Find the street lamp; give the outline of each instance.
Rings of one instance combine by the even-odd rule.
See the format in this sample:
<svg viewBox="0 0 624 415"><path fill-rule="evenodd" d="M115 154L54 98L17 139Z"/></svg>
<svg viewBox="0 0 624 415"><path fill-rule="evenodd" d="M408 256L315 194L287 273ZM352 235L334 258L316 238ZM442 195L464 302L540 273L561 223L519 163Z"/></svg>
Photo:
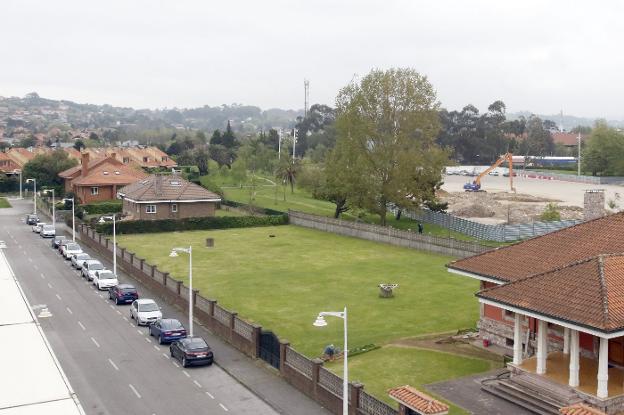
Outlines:
<svg viewBox="0 0 624 415"><path fill-rule="evenodd" d="M117 253L116 246L117 248L116 241L116 213L113 213L113 266L114 270L113 271L116 277L117 273Z"/></svg>
<svg viewBox="0 0 624 415"><path fill-rule="evenodd" d="M12 172L15 174L19 174L19 198L20 200L23 199L22 190L22 173L21 169L16 169Z"/></svg>
<svg viewBox="0 0 624 415"><path fill-rule="evenodd" d="M347 330L347 309L345 305L344 311L340 312L320 312L313 324L316 327L324 327L328 325L324 317L327 316L332 316L344 319L344 341L343 356L344 360L343 365L343 415L348 415L348 364L347 357L348 353Z"/></svg>
<svg viewBox="0 0 624 415"><path fill-rule="evenodd" d="M75 242L75 197L71 197L73 198L64 198L63 200L64 202L71 201L72 203L72 241Z"/></svg>
<svg viewBox="0 0 624 415"><path fill-rule="evenodd" d="M53 226L56 233L56 228L55 223L56 225L55 214L55 189L45 189L44 192L47 193L51 191L52 193L52 214Z"/></svg>
<svg viewBox="0 0 624 415"><path fill-rule="evenodd" d="M194 336L193 335L193 301L192 278L192 245L187 248L175 247L171 250L169 257L178 257L178 253L180 252L189 253L189 297L188 301L189 305L189 329L190 337Z"/></svg>
<svg viewBox="0 0 624 415"><path fill-rule="evenodd" d="M35 216L37 212L36 195L36 179L34 178L30 178L26 180L26 184L27 183L33 182L34 184L33 196L34 206L34 214Z"/></svg>

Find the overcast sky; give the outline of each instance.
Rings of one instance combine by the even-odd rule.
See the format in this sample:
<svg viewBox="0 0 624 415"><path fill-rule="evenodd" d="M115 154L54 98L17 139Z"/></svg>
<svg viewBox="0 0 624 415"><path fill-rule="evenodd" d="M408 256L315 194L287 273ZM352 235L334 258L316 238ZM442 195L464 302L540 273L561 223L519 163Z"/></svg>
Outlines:
<svg viewBox="0 0 624 415"><path fill-rule="evenodd" d="M169 0L42 1L4 0L0 9L0 96L22 96L33 90L45 97L101 104L156 108L244 103L262 107L303 108L303 78L310 79L310 101L333 105L337 91L355 76L367 74L372 68L411 67L429 77L444 108L458 109L471 102L483 111L494 100L503 99L509 111L526 110L544 114L559 113L595 117L624 118L624 56L622 52L624 1L552 1L504 0L480 1L318 0L314 1L234 0Z"/></svg>

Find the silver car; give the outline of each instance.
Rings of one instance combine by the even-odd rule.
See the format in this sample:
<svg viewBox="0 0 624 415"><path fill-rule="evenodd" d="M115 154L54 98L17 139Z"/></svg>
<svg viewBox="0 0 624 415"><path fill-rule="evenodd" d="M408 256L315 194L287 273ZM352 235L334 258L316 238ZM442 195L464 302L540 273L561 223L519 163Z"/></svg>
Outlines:
<svg viewBox="0 0 624 415"><path fill-rule="evenodd" d="M96 271L104 270L105 268L100 261L94 259L90 259L85 261L84 262L81 270L82 276L90 281L93 280Z"/></svg>
<svg viewBox="0 0 624 415"><path fill-rule="evenodd" d="M83 252L79 244L72 242L62 247L61 252L63 256L66 260L70 260L71 256Z"/></svg>
<svg viewBox="0 0 624 415"><path fill-rule="evenodd" d="M90 255L86 253L82 253L76 254L71 257L71 266L76 269L81 270L83 263L87 260L91 259Z"/></svg>
<svg viewBox="0 0 624 415"><path fill-rule="evenodd" d="M52 225L43 225L43 226L39 232L41 237L46 238L52 238L56 235L54 226Z"/></svg>

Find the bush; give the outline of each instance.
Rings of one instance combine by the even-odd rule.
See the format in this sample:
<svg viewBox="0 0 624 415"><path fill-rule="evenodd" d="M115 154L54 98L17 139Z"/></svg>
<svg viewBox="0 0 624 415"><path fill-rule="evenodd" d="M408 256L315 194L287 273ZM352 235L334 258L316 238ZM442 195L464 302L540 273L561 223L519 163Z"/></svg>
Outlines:
<svg viewBox="0 0 624 415"><path fill-rule="evenodd" d="M99 214L118 213L122 211L122 201L107 201L105 202L100 202L83 205L81 206L87 214L91 215L95 214Z"/></svg>
<svg viewBox="0 0 624 415"><path fill-rule="evenodd" d="M559 221L562 219L561 218L558 206L554 203L550 202L552 203L548 203L540 217L541 221Z"/></svg>
<svg viewBox="0 0 624 415"><path fill-rule="evenodd" d="M256 217L251 216L229 217L209 217L178 219L153 220L123 221L117 222L117 234L123 234L150 233L196 230L222 229L251 227L284 225L288 223L288 215L280 215L278 216ZM96 225L97 232L107 234L112 234L112 224L111 222Z"/></svg>
<svg viewBox="0 0 624 415"><path fill-rule="evenodd" d="M278 216L285 215L286 212L275 210L274 209L257 207L255 205L252 209L248 204L227 200L222 200L221 204L227 206L244 209L251 209L256 212L266 215L273 216Z"/></svg>

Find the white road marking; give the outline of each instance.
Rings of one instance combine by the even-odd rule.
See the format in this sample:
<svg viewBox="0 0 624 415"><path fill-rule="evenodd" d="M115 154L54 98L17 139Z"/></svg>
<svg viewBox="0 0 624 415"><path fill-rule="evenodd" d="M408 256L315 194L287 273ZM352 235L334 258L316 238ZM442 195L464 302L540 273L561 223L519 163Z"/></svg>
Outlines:
<svg viewBox="0 0 624 415"><path fill-rule="evenodd" d="M146 334L144 332L139 329L137 329L138 334L142 335Z"/></svg>
<svg viewBox="0 0 624 415"><path fill-rule="evenodd" d="M175 366L179 368L180 367L178 363L174 361L171 362L175 365L173 366Z"/></svg>
<svg viewBox="0 0 624 415"><path fill-rule="evenodd" d="M115 309L115 306L114 308L112 304L110 305L109 305L111 309Z"/></svg>
<svg viewBox="0 0 624 415"><path fill-rule="evenodd" d="M136 326L132 323L129 323L130 327L134 328Z"/></svg>
<svg viewBox="0 0 624 415"><path fill-rule="evenodd" d="M181 371L183 372L185 376L187 376L189 378L191 377L189 373L185 370Z"/></svg>
<svg viewBox="0 0 624 415"><path fill-rule="evenodd" d="M55 295L60 302L62 299L60 295L59 294L55 294Z"/></svg>
<svg viewBox="0 0 624 415"><path fill-rule="evenodd" d="M49 283L47 284L50 289L54 288L53 287L51 283Z"/></svg>
<svg viewBox="0 0 624 415"><path fill-rule="evenodd" d="M100 348L100 346L98 342L92 337L91 338L92 342L99 348Z"/></svg>
<svg viewBox="0 0 624 415"><path fill-rule="evenodd" d="M85 326L79 321L78 320L78 324L82 329L84 331L86 330Z"/></svg>
<svg viewBox="0 0 624 415"><path fill-rule="evenodd" d="M27 259L29 260L27 261L32 263L32 258L28 257Z"/></svg>
<svg viewBox="0 0 624 415"><path fill-rule="evenodd" d="M73 314L72 310L68 307L66 307L66 311L67 310L69 314Z"/></svg>
<svg viewBox="0 0 624 415"><path fill-rule="evenodd" d="M158 351L160 351L160 350L158 346L154 345L153 347Z"/></svg>
<svg viewBox="0 0 624 415"><path fill-rule="evenodd" d="M38 267L35 263L34 268L36 270L38 270Z"/></svg>
<svg viewBox="0 0 624 415"><path fill-rule="evenodd" d="M120 315L122 315L122 313L118 310L115 311Z"/></svg>
<svg viewBox="0 0 624 415"><path fill-rule="evenodd" d="M152 343L152 340L150 338L146 337L145 339L148 343Z"/></svg>
<svg viewBox="0 0 624 415"><path fill-rule="evenodd" d="M163 356L168 359L170 359L170 356L165 353L163 353Z"/></svg>
<svg viewBox="0 0 624 415"><path fill-rule="evenodd" d="M127 317L125 316L123 316L123 318L125 321L129 321Z"/></svg>
<svg viewBox="0 0 624 415"><path fill-rule="evenodd" d="M137 398L141 399L141 395L139 393L132 384L129 384L130 389L132 390L137 397Z"/></svg>
<svg viewBox="0 0 624 415"><path fill-rule="evenodd" d="M45 279L45 276L42 272L40 275L42 279Z"/></svg>
<svg viewBox="0 0 624 415"><path fill-rule="evenodd" d="M207 392L205 392L207 396L208 396L212 399L215 399L213 395L209 392L205 391Z"/></svg>
<svg viewBox="0 0 624 415"><path fill-rule="evenodd" d="M224 411L228 412L229 410L221 403L219 403L219 405Z"/></svg>
<svg viewBox="0 0 624 415"><path fill-rule="evenodd" d="M202 386L197 380L193 380L193 383L200 388L202 388Z"/></svg>
<svg viewBox="0 0 624 415"><path fill-rule="evenodd" d="M109 362L113 367L116 371L119 371L119 369L117 365L109 358L108 360Z"/></svg>

